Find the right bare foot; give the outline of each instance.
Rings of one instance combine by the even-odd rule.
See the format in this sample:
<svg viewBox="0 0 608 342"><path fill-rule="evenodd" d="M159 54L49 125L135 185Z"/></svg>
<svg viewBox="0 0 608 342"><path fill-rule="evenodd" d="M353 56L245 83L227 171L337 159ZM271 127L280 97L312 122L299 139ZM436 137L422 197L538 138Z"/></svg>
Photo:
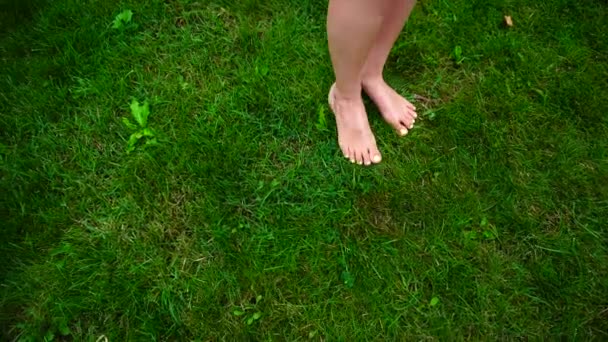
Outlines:
<svg viewBox="0 0 608 342"><path fill-rule="evenodd" d="M345 157L349 159L354 163L369 165L373 163L379 163L382 158L376 144L375 138L371 130L363 102L361 97L351 99L343 97L333 84L329 93L329 104L336 117L339 145Z"/></svg>
<svg viewBox="0 0 608 342"><path fill-rule="evenodd" d="M381 77L370 79L363 81L363 88L378 107L384 119L402 136L406 135L409 130L413 128L417 116L415 106L408 101L387 84Z"/></svg>

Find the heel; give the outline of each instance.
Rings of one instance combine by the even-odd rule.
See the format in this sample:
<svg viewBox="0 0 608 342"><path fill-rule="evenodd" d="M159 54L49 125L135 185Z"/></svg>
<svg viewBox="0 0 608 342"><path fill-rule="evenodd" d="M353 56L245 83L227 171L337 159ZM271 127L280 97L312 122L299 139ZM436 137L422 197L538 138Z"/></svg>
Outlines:
<svg viewBox="0 0 608 342"><path fill-rule="evenodd" d="M328 103L330 107L332 110L333 112L333 102L334 98L333 93L334 95L335 82L330 88L328 95Z"/></svg>

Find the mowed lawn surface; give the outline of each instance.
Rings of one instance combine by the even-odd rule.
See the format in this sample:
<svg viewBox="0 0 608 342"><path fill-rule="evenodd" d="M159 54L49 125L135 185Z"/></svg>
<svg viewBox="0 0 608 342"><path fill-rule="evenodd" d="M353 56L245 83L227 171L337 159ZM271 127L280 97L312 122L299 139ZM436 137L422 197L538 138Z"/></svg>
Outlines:
<svg viewBox="0 0 608 342"><path fill-rule="evenodd" d="M0 0L0 38L0 323L2 340L113 341L144 340L475 340L564 338L570 340L608 340L608 5L603 0L420 0L390 58L385 78L416 105L421 118L412 132L401 139L379 118L376 108L368 102L371 123L384 158L380 165L366 168L350 164L338 150L333 117L325 102L333 77L325 40L326 1L197 1L181 0L119 1L67 0L23 2ZM148 127L156 136L144 138L127 154L128 139L136 128L125 125L132 101L149 102ZM130 22L127 17L113 28L114 18L125 10L133 11ZM514 27L503 27L503 15L512 15Z"/></svg>

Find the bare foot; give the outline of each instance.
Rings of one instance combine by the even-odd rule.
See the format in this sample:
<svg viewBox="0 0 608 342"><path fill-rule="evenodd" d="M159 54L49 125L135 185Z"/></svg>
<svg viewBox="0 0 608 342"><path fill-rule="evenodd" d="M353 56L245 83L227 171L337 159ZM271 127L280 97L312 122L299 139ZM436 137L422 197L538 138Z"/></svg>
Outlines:
<svg viewBox="0 0 608 342"><path fill-rule="evenodd" d="M370 97L378 107L385 121L395 128L398 133L402 136L406 135L409 129L412 129L417 115L415 106L400 95L383 80L381 79L363 81L363 86L364 90Z"/></svg>
<svg viewBox="0 0 608 342"><path fill-rule="evenodd" d="M335 115L337 124L339 145L345 157L349 159L354 163L369 165L373 163L379 163L381 160L381 154L377 148L375 138L371 130L363 102L361 98L353 99L343 98L333 84L329 93L329 103L331 108Z"/></svg>

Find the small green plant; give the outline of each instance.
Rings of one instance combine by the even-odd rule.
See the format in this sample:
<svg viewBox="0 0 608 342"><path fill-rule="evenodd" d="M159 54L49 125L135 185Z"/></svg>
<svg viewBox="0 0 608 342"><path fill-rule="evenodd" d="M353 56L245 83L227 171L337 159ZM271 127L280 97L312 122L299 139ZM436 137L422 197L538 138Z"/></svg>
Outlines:
<svg viewBox="0 0 608 342"><path fill-rule="evenodd" d="M348 288L352 288L354 285L355 278L354 277L348 270L346 270L341 273L341 280L342 280L344 285Z"/></svg>
<svg viewBox="0 0 608 342"><path fill-rule="evenodd" d="M318 111L317 119L316 128L321 131L327 130L327 126L326 111L325 106L319 106Z"/></svg>
<svg viewBox="0 0 608 342"><path fill-rule="evenodd" d="M434 297L430 300L429 305L429 306L433 307L438 305L440 303L440 299L438 297Z"/></svg>
<svg viewBox="0 0 608 342"><path fill-rule="evenodd" d="M426 110L426 111L422 113L422 115L432 121L436 119L437 115L437 112L433 110Z"/></svg>
<svg viewBox="0 0 608 342"><path fill-rule="evenodd" d="M123 117L123 122L127 128L133 131L127 143L127 153L134 151L139 141L143 139L145 140L145 145L152 145L157 144L156 134L155 131L148 127L148 118L150 114L149 104L146 100L142 106L135 98L130 105L131 113L137 124L132 123L127 117Z"/></svg>
<svg viewBox="0 0 608 342"><path fill-rule="evenodd" d="M130 24L132 19L133 13L131 10L124 10L115 17L112 23L112 28L115 29L124 29L126 28L128 24Z"/></svg>
<svg viewBox="0 0 608 342"><path fill-rule="evenodd" d="M498 238L498 233L494 225L490 224L487 218L483 217L479 225L478 229L474 229L464 232L464 236L466 240L474 241L482 239L487 240L494 240Z"/></svg>
<svg viewBox="0 0 608 342"><path fill-rule="evenodd" d="M180 86L181 89L183 90L187 90L190 86L190 85L185 79L182 75L178 75L178 79Z"/></svg>
<svg viewBox="0 0 608 342"><path fill-rule="evenodd" d="M342 254L342 255L338 261L343 270L340 275L340 279L345 287L349 289L353 289L355 282L355 277L350 271L346 258L346 256L343 249Z"/></svg>
<svg viewBox="0 0 608 342"><path fill-rule="evenodd" d="M258 66L256 64L255 69L255 73L260 76L267 76L269 72L269 67L266 65L265 64Z"/></svg>
<svg viewBox="0 0 608 342"><path fill-rule="evenodd" d="M251 325L262 317L262 313L255 307L262 301L262 295L257 295L255 305L246 305L243 307L233 310L232 314L235 316L243 316L244 320L247 325ZM247 313L253 311L253 313L249 314Z"/></svg>
<svg viewBox="0 0 608 342"><path fill-rule="evenodd" d="M462 47L458 45L454 48L453 52L453 56L454 60L457 65L461 65L462 63L465 59L466 58L462 56Z"/></svg>

